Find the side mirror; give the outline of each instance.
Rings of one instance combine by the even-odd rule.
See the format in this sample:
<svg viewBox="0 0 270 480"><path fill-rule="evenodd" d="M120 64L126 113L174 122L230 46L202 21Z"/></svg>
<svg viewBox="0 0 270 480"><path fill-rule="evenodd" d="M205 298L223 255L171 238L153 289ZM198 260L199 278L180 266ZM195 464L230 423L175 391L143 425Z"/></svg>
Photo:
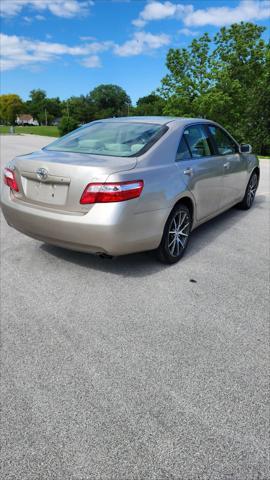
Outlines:
<svg viewBox="0 0 270 480"><path fill-rule="evenodd" d="M240 153L252 153L252 148L250 144L241 144L240 146L240 150L239 148Z"/></svg>

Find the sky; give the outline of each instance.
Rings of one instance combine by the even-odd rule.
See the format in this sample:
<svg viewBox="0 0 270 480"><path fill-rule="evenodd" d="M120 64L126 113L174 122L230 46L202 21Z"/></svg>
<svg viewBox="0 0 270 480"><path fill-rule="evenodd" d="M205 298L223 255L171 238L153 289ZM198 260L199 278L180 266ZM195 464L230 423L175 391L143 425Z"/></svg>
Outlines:
<svg viewBox="0 0 270 480"><path fill-rule="evenodd" d="M46 91L48 96L64 99L74 95L86 94L101 83L112 83L124 87L134 104L137 99L152 92L160 85L160 81L166 73L166 56L168 49L185 47L195 38L206 31L212 36L222 27L241 21L250 21L267 27L264 38L269 39L270 23L270 0L183 0L179 1L107 0L1 0L0 6L1 22L1 93L18 93L25 101L32 89L40 88Z"/></svg>

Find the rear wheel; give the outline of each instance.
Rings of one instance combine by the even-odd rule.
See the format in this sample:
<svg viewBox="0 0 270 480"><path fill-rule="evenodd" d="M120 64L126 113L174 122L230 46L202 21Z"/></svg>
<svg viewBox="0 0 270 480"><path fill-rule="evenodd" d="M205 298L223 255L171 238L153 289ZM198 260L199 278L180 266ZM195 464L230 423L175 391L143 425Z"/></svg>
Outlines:
<svg viewBox="0 0 270 480"><path fill-rule="evenodd" d="M162 239L157 251L157 255L160 261L169 264L173 264L179 261L183 255L188 243L190 235L192 223L190 212L186 205L182 204L178 204L172 211L166 223Z"/></svg>
<svg viewBox="0 0 270 480"><path fill-rule="evenodd" d="M251 207L254 201L258 185L258 176L256 172L254 172L251 176L246 189L245 195L242 201L239 205L241 209L247 210Z"/></svg>

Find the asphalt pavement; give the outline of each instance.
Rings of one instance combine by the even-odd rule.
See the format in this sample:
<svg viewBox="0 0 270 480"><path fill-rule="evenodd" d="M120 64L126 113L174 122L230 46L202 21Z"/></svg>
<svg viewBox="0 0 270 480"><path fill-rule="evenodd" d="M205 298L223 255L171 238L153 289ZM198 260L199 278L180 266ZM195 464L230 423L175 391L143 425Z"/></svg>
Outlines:
<svg viewBox="0 0 270 480"><path fill-rule="evenodd" d="M8 480L263 480L269 479L268 444L269 411L268 407L269 329L269 239L270 161L262 160L261 165L261 180L254 207L247 213L234 208L193 232L188 250L180 263L169 267L157 263L153 255L146 253L106 260L50 246L29 238L9 227L2 217L1 228L1 388L2 410L1 420L2 478ZM28 135L14 136L1 136L1 158L3 165L15 155L31 152L53 140L48 138Z"/></svg>

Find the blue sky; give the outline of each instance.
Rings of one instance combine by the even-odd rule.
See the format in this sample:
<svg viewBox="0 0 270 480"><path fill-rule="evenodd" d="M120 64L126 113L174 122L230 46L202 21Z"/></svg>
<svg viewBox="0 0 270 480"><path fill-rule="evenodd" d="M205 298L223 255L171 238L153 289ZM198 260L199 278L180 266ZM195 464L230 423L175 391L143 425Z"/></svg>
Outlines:
<svg viewBox="0 0 270 480"><path fill-rule="evenodd" d="M17 93L26 99L31 89L41 88L47 91L48 96L58 96L63 99L73 95L85 94L101 83L114 83L123 87L135 102L141 96L146 95L158 87L161 79L166 73L165 61L167 52L170 47L182 47L188 45L193 38L207 31L211 36L223 25L227 25L239 21L252 21L268 27L264 37L269 39L270 0L182 0L176 1L110 0L1 0L1 67L3 71L1 78L1 93Z"/></svg>

